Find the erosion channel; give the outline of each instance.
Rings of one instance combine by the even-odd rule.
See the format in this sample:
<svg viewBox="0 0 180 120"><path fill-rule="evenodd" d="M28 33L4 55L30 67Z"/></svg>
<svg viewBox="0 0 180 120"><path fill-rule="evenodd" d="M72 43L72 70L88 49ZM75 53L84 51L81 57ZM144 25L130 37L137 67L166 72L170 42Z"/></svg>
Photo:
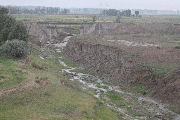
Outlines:
<svg viewBox="0 0 180 120"><path fill-rule="evenodd" d="M63 56L63 50L67 45L70 40L71 40L72 36L67 36L61 43L53 44L53 45L54 50L58 53L59 57L59 64L63 65L64 66L69 68L67 69L63 69L62 72L63 72L70 75L72 77L68 80L74 81L78 81L81 85L81 86L84 90L85 91L94 91L94 97L95 97L100 100L104 104L118 112L122 118L122 119L129 120L149 120L147 119L156 120L172 120L172 119L176 120L180 120L180 115L175 113L168 109L167 109L166 105L164 105L150 98L141 96L141 95L133 93L131 93L118 87L104 82L104 81L97 77L92 75L79 72L74 72L77 68L70 66L69 66L64 62L62 58ZM41 55L42 59L44 58Z"/></svg>

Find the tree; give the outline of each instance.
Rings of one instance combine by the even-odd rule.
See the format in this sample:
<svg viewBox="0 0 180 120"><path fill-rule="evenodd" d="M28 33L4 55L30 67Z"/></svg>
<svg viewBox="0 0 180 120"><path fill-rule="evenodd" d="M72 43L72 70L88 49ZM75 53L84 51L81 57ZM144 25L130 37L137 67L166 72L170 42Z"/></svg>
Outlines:
<svg viewBox="0 0 180 120"><path fill-rule="evenodd" d="M132 16L131 15L131 10L124 10L126 11L122 11L122 15L128 17Z"/></svg>
<svg viewBox="0 0 180 120"><path fill-rule="evenodd" d="M119 14L116 19L116 23L120 23L121 16Z"/></svg>
<svg viewBox="0 0 180 120"><path fill-rule="evenodd" d="M2 7L0 7L0 14L8 14L9 13L9 9Z"/></svg>
<svg viewBox="0 0 180 120"><path fill-rule="evenodd" d="M15 19L8 15L4 14L0 14L0 44L5 42L8 38L10 31L11 33L12 27L13 25L14 27L15 21L16 23Z"/></svg>
<svg viewBox="0 0 180 120"><path fill-rule="evenodd" d="M93 16L93 23L95 23L97 18L95 17L97 16Z"/></svg>
<svg viewBox="0 0 180 120"><path fill-rule="evenodd" d="M117 16L117 15L119 11L115 9L110 9L108 10L104 10L103 13L104 15L111 16Z"/></svg>
<svg viewBox="0 0 180 120"><path fill-rule="evenodd" d="M140 12L139 11L135 11L136 18L137 17L138 17Z"/></svg>
<svg viewBox="0 0 180 120"><path fill-rule="evenodd" d="M12 28L11 32L9 33L8 40L17 39L25 41L27 41L28 36L26 28L23 23L19 22L17 22Z"/></svg>
<svg viewBox="0 0 180 120"><path fill-rule="evenodd" d="M26 28L23 23L20 23L15 20L15 18L14 18L9 15L8 14L8 9L4 8L0 8L0 14L1 12L0 17L0 45L4 43L5 41L14 39L18 39L26 41L28 37L28 35L26 29Z"/></svg>
<svg viewBox="0 0 180 120"><path fill-rule="evenodd" d="M70 13L70 10L68 9L64 9L60 12L63 14L67 14Z"/></svg>

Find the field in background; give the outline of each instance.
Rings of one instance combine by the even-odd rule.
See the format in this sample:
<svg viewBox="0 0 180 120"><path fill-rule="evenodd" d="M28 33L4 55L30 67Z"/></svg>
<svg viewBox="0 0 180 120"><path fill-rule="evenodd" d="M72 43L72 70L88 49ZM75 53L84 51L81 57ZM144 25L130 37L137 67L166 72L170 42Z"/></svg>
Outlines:
<svg viewBox="0 0 180 120"><path fill-rule="evenodd" d="M52 22L69 23L93 23L93 16L96 16L96 15L47 15L29 14L14 14L16 15L12 15L18 20L25 21L42 22ZM180 24L180 16L148 16L146 15L141 18L133 17L122 17L120 21L122 22L120 23L132 23L136 24L145 23L165 23ZM99 16L97 15L96 20L96 22L114 22L116 21L116 17L110 16Z"/></svg>

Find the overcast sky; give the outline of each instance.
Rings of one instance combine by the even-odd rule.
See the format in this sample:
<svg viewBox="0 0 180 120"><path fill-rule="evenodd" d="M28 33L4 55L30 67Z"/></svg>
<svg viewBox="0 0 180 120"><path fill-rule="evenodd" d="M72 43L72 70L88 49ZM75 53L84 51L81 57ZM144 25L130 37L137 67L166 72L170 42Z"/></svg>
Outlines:
<svg viewBox="0 0 180 120"><path fill-rule="evenodd" d="M13 5L22 6L26 5L39 6L49 6L65 8L107 8L126 9L147 9L166 10L180 10L180 0L0 0L0 5Z"/></svg>

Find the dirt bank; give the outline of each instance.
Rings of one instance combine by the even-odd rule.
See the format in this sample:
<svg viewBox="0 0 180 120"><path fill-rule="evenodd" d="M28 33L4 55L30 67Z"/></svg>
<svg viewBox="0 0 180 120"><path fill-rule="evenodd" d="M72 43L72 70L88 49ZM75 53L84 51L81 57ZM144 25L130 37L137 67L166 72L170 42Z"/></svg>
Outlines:
<svg viewBox="0 0 180 120"><path fill-rule="evenodd" d="M67 36L72 32L68 30L70 29L59 28L57 25L52 24L48 23L50 24L41 23L31 22L26 22L25 24L27 28L27 30L30 36L29 41L31 41L31 42L36 44L40 46L44 46L44 45L52 43L56 43L60 42Z"/></svg>
<svg viewBox="0 0 180 120"><path fill-rule="evenodd" d="M179 95L180 91L179 87L180 79L179 73L179 69L172 71L166 75L162 78L158 78L155 74L152 68L148 66L142 65L142 63L137 56L134 57L129 55L129 53L125 50L99 44L87 43L81 42L74 40L67 45L64 51L66 57L71 58L73 61L81 63L86 69L86 70L92 74L94 74L104 78L109 82L120 85L143 85L149 87L152 93L152 96L161 100L164 102L170 103L176 106L179 102L180 104Z"/></svg>
<svg viewBox="0 0 180 120"><path fill-rule="evenodd" d="M88 71L98 75L101 77L105 77L106 78L110 81L114 83L125 84L133 83L137 83L147 85L147 83L150 85L157 84L153 80L153 74L151 69L145 66L136 63L138 62L132 57L128 57L128 55L125 51L121 50L111 47L103 45L97 44L89 44L78 42L71 42L71 43L67 45L66 49L64 51L65 55L75 61L78 62L82 63L84 66Z"/></svg>
<svg viewBox="0 0 180 120"><path fill-rule="evenodd" d="M159 98L165 101L175 105L180 106L179 104L180 102L180 98L179 100L180 96L180 67L167 73L165 77L162 79L158 81L158 86L157 84L156 90L154 94L155 94L155 97Z"/></svg>

